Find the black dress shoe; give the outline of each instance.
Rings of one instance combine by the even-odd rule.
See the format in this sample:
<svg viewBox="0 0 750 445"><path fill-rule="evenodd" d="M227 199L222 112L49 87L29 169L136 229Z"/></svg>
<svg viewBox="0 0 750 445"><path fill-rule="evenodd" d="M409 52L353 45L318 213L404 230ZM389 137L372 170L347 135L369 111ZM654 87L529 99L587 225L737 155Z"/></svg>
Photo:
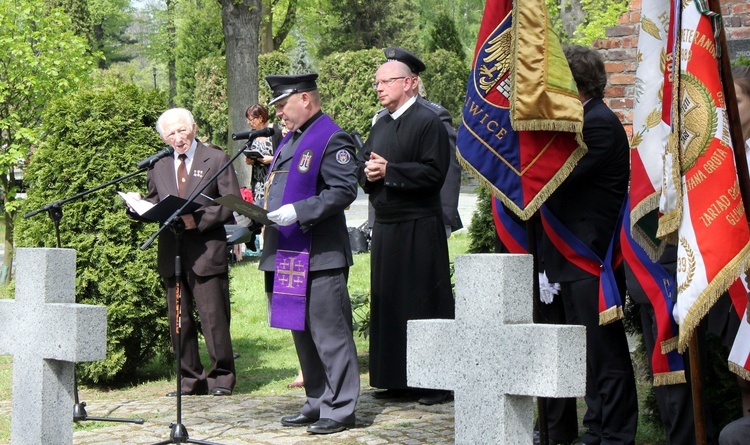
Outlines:
<svg viewBox="0 0 750 445"><path fill-rule="evenodd" d="M376 399L391 399L405 397L409 395L409 391L406 389L385 389L387 390L378 391L373 393L372 397Z"/></svg>
<svg viewBox="0 0 750 445"><path fill-rule="evenodd" d="M284 426L302 426L309 425L315 423L318 419L311 418L299 413L300 414L287 416L281 418L281 424Z"/></svg>
<svg viewBox="0 0 750 445"><path fill-rule="evenodd" d="M210 392L215 396L228 396L232 395L232 390L226 388L220 387L216 387Z"/></svg>
<svg viewBox="0 0 750 445"><path fill-rule="evenodd" d="M348 427L353 426L353 423L349 424L345 424L331 419L323 418L312 424L307 428L307 432L313 434L330 434L339 432L344 431Z"/></svg>
<svg viewBox="0 0 750 445"><path fill-rule="evenodd" d="M418 399L418 403L425 405L434 405L444 403L449 401L451 397L451 392L442 390L434 390L428 392L424 395Z"/></svg>

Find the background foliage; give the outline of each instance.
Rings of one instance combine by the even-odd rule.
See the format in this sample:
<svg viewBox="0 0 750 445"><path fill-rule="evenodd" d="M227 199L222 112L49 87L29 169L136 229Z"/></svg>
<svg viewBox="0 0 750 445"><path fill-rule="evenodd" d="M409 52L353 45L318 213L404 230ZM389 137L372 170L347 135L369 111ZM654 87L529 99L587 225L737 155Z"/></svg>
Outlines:
<svg viewBox="0 0 750 445"><path fill-rule="evenodd" d="M145 173L118 185L101 190L65 204L60 229L62 247L75 249L77 255L76 302L107 306L107 356L105 360L79 365L80 376L93 382L110 381L130 374L140 365L168 347L168 328L164 292L156 273L156 245L142 252L139 247L158 227L134 221L126 216L124 204L114 190L145 192ZM46 204L69 197L134 171L136 162L164 146L154 130L156 120L166 104L163 92L153 91L147 92L135 86L115 84L92 91L84 90L49 104L44 115L42 130L46 137L35 153L26 171L28 195L23 207L24 213L39 208ZM25 247L54 247L56 243L54 224L43 212L32 218L18 220L16 244Z"/></svg>

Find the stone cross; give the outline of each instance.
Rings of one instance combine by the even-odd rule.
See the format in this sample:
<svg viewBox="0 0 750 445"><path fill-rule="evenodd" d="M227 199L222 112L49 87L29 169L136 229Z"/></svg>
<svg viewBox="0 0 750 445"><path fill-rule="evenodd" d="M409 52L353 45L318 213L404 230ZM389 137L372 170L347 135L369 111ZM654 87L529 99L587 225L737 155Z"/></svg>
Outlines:
<svg viewBox="0 0 750 445"><path fill-rule="evenodd" d="M13 355L11 445L58 445L73 444L74 372L75 362L102 360L106 353L106 307L75 304L75 251L70 249L19 248L16 252L15 300L0 300L0 354Z"/></svg>
<svg viewBox="0 0 750 445"><path fill-rule="evenodd" d="M533 397L580 397L585 393L585 328L581 326L532 324L532 259L530 255L483 254L457 256L455 263L456 289L456 320L411 320L407 326L407 382L412 387L453 390L455 399L455 444L532 444L534 406Z"/></svg>

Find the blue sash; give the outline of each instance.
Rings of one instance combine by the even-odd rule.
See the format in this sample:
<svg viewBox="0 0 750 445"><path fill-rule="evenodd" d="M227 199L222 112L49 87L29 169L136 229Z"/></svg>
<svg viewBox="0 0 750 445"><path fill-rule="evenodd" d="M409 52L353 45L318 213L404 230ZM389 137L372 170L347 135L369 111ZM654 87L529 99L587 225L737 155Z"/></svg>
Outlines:
<svg viewBox="0 0 750 445"><path fill-rule="evenodd" d="M654 378L653 386L682 383L686 382L683 357L676 349L678 338L678 326L673 317L674 302L671 297L676 291L676 277L670 275L660 263L652 261L645 251L632 237L630 231L630 214L626 210L621 233L621 242L623 257L653 307L657 332L651 360L652 373Z"/></svg>
<svg viewBox="0 0 750 445"><path fill-rule="evenodd" d="M619 244L619 234L622 221L622 217L625 207L621 209L612 238L609 245L604 259L599 258L591 249L564 226L549 210L545 204L541 208L542 221L545 232L550 240L557 249L569 262L594 276L598 277L600 281L599 290L599 325L605 325L623 318L622 300L616 280L614 270L622 263L622 255Z"/></svg>

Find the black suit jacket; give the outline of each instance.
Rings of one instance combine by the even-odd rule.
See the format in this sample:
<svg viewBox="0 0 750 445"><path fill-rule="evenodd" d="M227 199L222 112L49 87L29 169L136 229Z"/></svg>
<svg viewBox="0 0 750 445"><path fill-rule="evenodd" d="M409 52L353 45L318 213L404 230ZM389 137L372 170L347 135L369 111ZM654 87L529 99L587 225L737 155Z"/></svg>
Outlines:
<svg viewBox="0 0 750 445"><path fill-rule="evenodd" d="M200 195L195 201L202 205L193 215L198 228L184 231L181 241L181 258L183 269L189 269L199 276L209 276L227 272L226 232L223 225L233 220L232 211ZM194 158L190 169L187 190L190 195L198 189L228 161L228 156L224 151L206 147L199 140L197 146ZM178 195L173 156L160 159L149 172L147 178L148 194L144 199L155 203L169 195ZM159 237L158 250L158 273L165 278L174 276L174 264L176 249L176 238L170 230L163 230ZM240 195L238 182L234 171L231 166L220 174L218 178L201 193L214 199L229 194Z"/></svg>
<svg viewBox="0 0 750 445"><path fill-rule="evenodd" d="M598 255L603 258L613 237L618 216L627 192L629 172L629 145L626 133L618 118L601 99L592 99L584 105L583 137L588 150L571 173L546 202L547 207L564 225L570 231ZM564 282L588 278L590 275L567 261L544 235L542 247L545 270L551 282Z"/></svg>

